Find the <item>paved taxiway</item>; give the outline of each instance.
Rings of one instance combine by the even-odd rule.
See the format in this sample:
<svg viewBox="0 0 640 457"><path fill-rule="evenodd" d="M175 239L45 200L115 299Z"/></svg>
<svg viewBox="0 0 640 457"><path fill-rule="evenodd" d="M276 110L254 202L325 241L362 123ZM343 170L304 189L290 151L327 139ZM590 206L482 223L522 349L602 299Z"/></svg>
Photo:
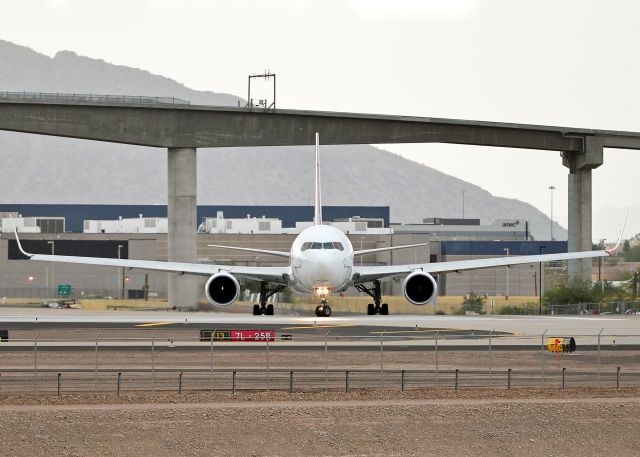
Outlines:
<svg viewBox="0 0 640 457"><path fill-rule="evenodd" d="M499 334L540 335L545 332L550 335L595 336L602 332L602 336L636 337L640 343L640 316L433 316L411 315L372 316L354 315L338 315L328 318L320 318L312 316L255 316L232 313L136 312L10 308L0 310L0 328L16 329L21 328L183 328L203 329L242 328L269 328L281 333L325 333L330 330L333 335L379 335L383 332L390 336L393 331L430 334L434 332L464 334L484 334L492 331Z"/></svg>

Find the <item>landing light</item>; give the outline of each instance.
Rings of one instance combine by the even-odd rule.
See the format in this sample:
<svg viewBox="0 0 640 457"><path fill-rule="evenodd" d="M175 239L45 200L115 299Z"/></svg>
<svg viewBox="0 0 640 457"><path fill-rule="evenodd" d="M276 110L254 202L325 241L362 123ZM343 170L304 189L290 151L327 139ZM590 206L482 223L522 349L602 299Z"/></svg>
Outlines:
<svg viewBox="0 0 640 457"><path fill-rule="evenodd" d="M330 289L327 287L318 287L314 289L314 291L315 295L322 296L328 295L330 293Z"/></svg>

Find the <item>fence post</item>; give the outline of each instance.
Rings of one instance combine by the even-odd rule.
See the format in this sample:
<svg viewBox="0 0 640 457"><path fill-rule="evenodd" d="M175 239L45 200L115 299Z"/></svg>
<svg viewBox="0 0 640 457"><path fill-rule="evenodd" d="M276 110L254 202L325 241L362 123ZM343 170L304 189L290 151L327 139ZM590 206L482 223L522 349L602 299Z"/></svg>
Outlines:
<svg viewBox="0 0 640 457"><path fill-rule="evenodd" d="M601 360L601 335L604 329L600 329L602 330L598 333L597 344L597 386L600 387L600 382Z"/></svg>
<svg viewBox="0 0 640 457"><path fill-rule="evenodd" d="M98 375L98 357L99 339L101 335L102 331L101 329L96 337L95 346L95 367L94 388L94 395L97 395Z"/></svg>
<svg viewBox="0 0 640 457"><path fill-rule="evenodd" d="M511 380L512 370L513 369L509 368L507 374L507 389L510 390L511 388Z"/></svg>
<svg viewBox="0 0 640 457"><path fill-rule="evenodd" d="M345 393L348 393L349 389L349 370L346 370L345 373Z"/></svg>
<svg viewBox="0 0 640 457"><path fill-rule="evenodd" d="M620 368L618 365L616 373L616 388L619 389L620 385Z"/></svg>
<svg viewBox="0 0 640 457"><path fill-rule="evenodd" d="M489 366L490 380L490 384L491 388L493 386L492 369L492 335L494 330L493 331L493 328L489 334Z"/></svg>
<svg viewBox="0 0 640 457"><path fill-rule="evenodd" d="M120 396L121 384L121 378L122 374L120 371L117 376L117 396Z"/></svg>
<svg viewBox="0 0 640 457"><path fill-rule="evenodd" d="M151 359L152 365L152 392L155 392L155 337L157 333L157 331L153 333L151 344L151 349L152 361Z"/></svg>
<svg viewBox="0 0 640 457"><path fill-rule="evenodd" d="M565 387L565 381L566 367L563 367L562 370L562 388L564 391Z"/></svg>
<svg viewBox="0 0 640 457"><path fill-rule="evenodd" d="M437 330L435 336L435 362L436 382L436 388L437 386L439 368L439 361L438 346L438 342L439 330Z"/></svg>
<svg viewBox="0 0 640 457"><path fill-rule="evenodd" d="M182 395L183 391L182 385L183 377L183 372L180 372L179 375L179 395Z"/></svg>
<svg viewBox="0 0 640 457"><path fill-rule="evenodd" d="M455 390L458 390L459 372L459 369L455 369Z"/></svg>
<svg viewBox="0 0 640 457"><path fill-rule="evenodd" d="M404 391L405 389L405 370L401 370L401 391Z"/></svg>
<svg viewBox="0 0 640 457"><path fill-rule="evenodd" d="M289 382L289 392L292 393L293 391L293 371L290 371Z"/></svg>
<svg viewBox="0 0 640 457"><path fill-rule="evenodd" d="M38 371L37 366L37 344L39 336L40 331L38 331L34 340L34 380L33 384L34 390L34 394L37 389L37 375Z"/></svg>
<svg viewBox="0 0 640 457"><path fill-rule="evenodd" d="M545 351L544 353L545 348L544 339L548 329L545 329L545 330L541 336L541 387L545 386L544 385L545 379Z"/></svg>
<svg viewBox="0 0 640 457"><path fill-rule="evenodd" d="M269 338L267 338L266 343L266 358L267 378L267 392L269 391L270 387L270 363L269 342Z"/></svg>
<svg viewBox="0 0 640 457"><path fill-rule="evenodd" d="M214 365L213 346L214 336L215 329L211 332L210 337L210 392L213 392L214 376Z"/></svg>
<svg viewBox="0 0 640 457"><path fill-rule="evenodd" d="M60 397L61 395L61 374L59 371L57 374L57 396Z"/></svg>
<svg viewBox="0 0 640 457"><path fill-rule="evenodd" d="M383 372L383 342L384 334L386 333L386 329L384 329L381 335L380 340L380 387L382 388L384 387Z"/></svg>
<svg viewBox="0 0 640 457"><path fill-rule="evenodd" d="M329 391L328 390L328 336L331 330L329 330L325 335L325 346L324 344L325 350L325 392Z"/></svg>
<svg viewBox="0 0 640 457"><path fill-rule="evenodd" d="M235 369L232 373L232 393L235 394L236 392L236 373Z"/></svg>

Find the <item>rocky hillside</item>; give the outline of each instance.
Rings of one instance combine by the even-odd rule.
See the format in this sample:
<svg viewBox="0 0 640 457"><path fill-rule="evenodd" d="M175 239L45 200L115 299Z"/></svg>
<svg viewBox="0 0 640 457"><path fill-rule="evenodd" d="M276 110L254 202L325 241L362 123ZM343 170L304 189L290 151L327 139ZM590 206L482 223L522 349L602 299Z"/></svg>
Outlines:
<svg viewBox="0 0 640 457"><path fill-rule="evenodd" d="M0 185L1 200L5 203L128 203L152 204L166 202L166 157L165 150L5 132L0 132L0 147L3 175ZM389 205L393 222L419 222L425 217L461 217L461 189L466 189L465 216L479 218L486 224L497 218L522 218L530 220L533 236L543 239L548 232L549 219L534 207L518 200L495 197L479 187L372 146L322 146L323 198L327 205ZM194 91L173 80L138 69L120 66L62 51L52 58L5 41L0 41L0 91L29 91L170 96L189 100L194 104L236 105L241 98L228 94ZM309 147L270 147L262 148L200 149L198 184L199 202L205 204L305 204L313 198L313 149ZM557 225L553 233L566 238L566 231Z"/></svg>

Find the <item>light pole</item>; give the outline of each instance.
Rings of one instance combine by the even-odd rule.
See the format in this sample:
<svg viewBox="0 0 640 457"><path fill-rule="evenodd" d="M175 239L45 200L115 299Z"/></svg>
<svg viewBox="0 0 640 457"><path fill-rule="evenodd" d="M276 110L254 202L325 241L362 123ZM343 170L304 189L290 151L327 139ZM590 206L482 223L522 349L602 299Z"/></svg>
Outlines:
<svg viewBox="0 0 640 457"><path fill-rule="evenodd" d="M124 300L125 290L125 270L126 269L122 268L122 273L121 292L121 299ZM118 250L118 259L121 259L121 250L123 247L123 245L119 245L117 246Z"/></svg>
<svg viewBox="0 0 640 457"><path fill-rule="evenodd" d="M550 240L553 241L553 192L556 188L553 186L549 186L550 194L550 220L551 218L550 227Z"/></svg>
<svg viewBox="0 0 640 457"><path fill-rule="evenodd" d="M55 292L55 272L54 267L55 263L51 262L51 284ZM51 256L55 255L55 244L53 240L49 241L46 241L48 242L46 243L51 245Z"/></svg>
<svg viewBox="0 0 640 457"><path fill-rule="evenodd" d="M539 275L538 279L539 285L539 315L542 315L542 297L543 287L542 268L543 262L539 262ZM542 250L546 248L548 246L544 245L541 245L543 246L539 246L539 255L543 254L542 253Z"/></svg>
<svg viewBox="0 0 640 457"><path fill-rule="evenodd" d="M462 197L462 217L463 221L465 217L465 194L466 190L465 189L461 189Z"/></svg>
<svg viewBox="0 0 640 457"><path fill-rule="evenodd" d="M506 275L506 287L505 300L508 300L509 298L509 272L510 268L511 267L507 266ZM509 257L509 248L504 248L505 253L506 251L506 256Z"/></svg>

